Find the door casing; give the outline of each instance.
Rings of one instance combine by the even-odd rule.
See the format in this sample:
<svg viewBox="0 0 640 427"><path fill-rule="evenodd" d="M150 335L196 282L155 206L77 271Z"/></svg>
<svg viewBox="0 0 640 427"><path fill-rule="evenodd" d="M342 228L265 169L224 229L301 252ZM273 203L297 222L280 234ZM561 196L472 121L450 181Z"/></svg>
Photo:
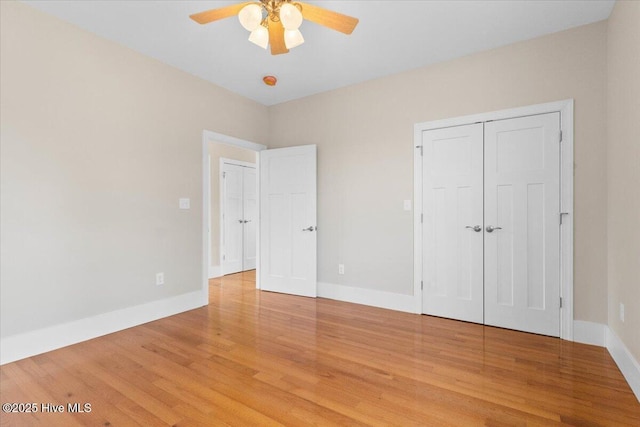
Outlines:
<svg viewBox="0 0 640 427"><path fill-rule="evenodd" d="M210 182L211 167L210 169L209 146L209 142L218 142L258 152L267 149L265 145L206 130L202 133L202 196L203 203L202 210L202 262L201 281L202 305L208 305L209 297L209 267L211 248L209 236L210 222L211 187ZM257 274L256 286L259 290L260 284L259 279ZM259 269L259 252L257 255L257 263ZM257 245L259 245L259 229L257 232L258 240ZM259 164L256 164L256 171L259 171Z"/></svg>
<svg viewBox="0 0 640 427"><path fill-rule="evenodd" d="M422 313L423 254L422 229L423 206L422 193L422 132L424 131L476 123L556 112L560 112L560 126L562 133L562 140L560 144L560 207L562 222L560 234L560 295L562 299L562 305L560 309L560 339L573 340L573 224L574 202L573 189L574 139L573 118L574 103L573 98L561 101L534 105L421 123L414 125L414 267L414 312Z"/></svg>

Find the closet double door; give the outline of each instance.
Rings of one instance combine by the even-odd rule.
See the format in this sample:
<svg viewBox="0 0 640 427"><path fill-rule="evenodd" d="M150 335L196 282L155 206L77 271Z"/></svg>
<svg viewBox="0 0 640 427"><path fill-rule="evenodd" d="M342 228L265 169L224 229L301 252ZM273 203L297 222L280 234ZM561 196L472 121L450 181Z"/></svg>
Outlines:
<svg viewBox="0 0 640 427"><path fill-rule="evenodd" d="M221 239L222 257L222 275L256 269L257 239L257 179L255 165L233 163L224 161L222 165L222 227Z"/></svg>
<svg viewBox="0 0 640 427"><path fill-rule="evenodd" d="M560 314L560 113L538 115L424 131L422 135L423 207L423 312L427 314L559 337Z"/></svg>

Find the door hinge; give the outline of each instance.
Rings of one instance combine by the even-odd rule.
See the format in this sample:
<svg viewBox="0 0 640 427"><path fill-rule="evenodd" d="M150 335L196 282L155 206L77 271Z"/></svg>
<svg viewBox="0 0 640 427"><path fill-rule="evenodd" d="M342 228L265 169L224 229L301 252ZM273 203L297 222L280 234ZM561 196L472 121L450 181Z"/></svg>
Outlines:
<svg viewBox="0 0 640 427"><path fill-rule="evenodd" d="M223 172L222 175L223 179L227 178L226 177L226 172Z"/></svg>
<svg viewBox="0 0 640 427"><path fill-rule="evenodd" d="M559 142L562 142L563 140L563 133L561 129L559 132Z"/></svg>
<svg viewBox="0 0 640 427"><path fill-rule="evenodd" d="M420 149L420 156L423 156L423 147L422 145L419 145L415 147Z"/></svg>
<svg viewBox="0 0 640 427"><path fill-rule="evenodd" d="M226 255L223 255L222 258L223 262L226 258Z"/></svg>
<svg viewBox="0 0 640 427"><path fill-rule="evenodd" d="M559 304L560 308L562 308L563 304L563 301L561 296L560 299L560 306Z"/></svg>
<svg viewBox="0 0 640 427"><path fill-rule="evenodd" d="M561 226L563 223L563 216L568 215L570 214L567 212L561 212L560 214L560 218L559 221Z"/></svg>
<svg viewBox="0 0 640 427"><path fill-rule="evenodd" d="M421 281L421 290L423 290L423 281Z"/></svg>
<svg viewBox="0 0 640 427"><path fill-rule="evenodd" d="M420 222L423 223L423 213L421 213Z"/></svg>

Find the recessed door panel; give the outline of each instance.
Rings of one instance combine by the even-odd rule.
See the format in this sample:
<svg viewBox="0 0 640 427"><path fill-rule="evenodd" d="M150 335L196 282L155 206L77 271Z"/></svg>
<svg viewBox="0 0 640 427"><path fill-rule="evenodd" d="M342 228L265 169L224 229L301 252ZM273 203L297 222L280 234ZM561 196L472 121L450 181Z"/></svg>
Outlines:
<svg viewBox="0 0 640 427"><path fill-rule="evenodd" d="M473 291L472 287L474 282L473 276L474 272L471 267L473 260L473 246L475 237L464 225L473 223L473 207L474 191L472 187L468 186L462 186L457 188L457 198L456 203L458 207L457 211L456 226L457 253L459 257L458 267L454 272L456 275L456 298L470 301L473 296Z"/></svg>
<svg viewBox="0 0 640 427"><path fill-rule="evenodd" d="M518 172L544 169L544 129L536 126L531 128L516 129L500 132L496 140L496 172L500 173L509 172Z"/></svg>
<svg viewBox="0 0 640 427"><path fill-rule="evenodd" d="M499 256L496 263L488 268L496 268L497 304L508 306L513 306L514 266L513 253L514 249L513 234L505 231L513 227L502 227L506 230L498 234L494 238L496 247L495 249ZM512 225L513 221L513 186L509 185L501 185L496 187L496 207L498 223Z"/></svg>
<svg viewBox="0 0 640 427"><path fill-rule="evenodd" d="M526 272L527 270L527 302L526 307L530 309L545 309L545 279L544 275L545 267L544 257L545 253L544 243L544 184L540 184L533 183L527 185L527 233L526 237L527 247Z"/></svg>
<svg viewBox="0 0 640 427"><path fill-rule="evenodd" d="M280 278L285 277L291 254L291 246L290 242L291 236L287 215L289 211L289 201L287 196L281 193L269 194L266 201L268 208L267 214L270 219L270 226L268 230L268 271L271 276Z"/></svg>

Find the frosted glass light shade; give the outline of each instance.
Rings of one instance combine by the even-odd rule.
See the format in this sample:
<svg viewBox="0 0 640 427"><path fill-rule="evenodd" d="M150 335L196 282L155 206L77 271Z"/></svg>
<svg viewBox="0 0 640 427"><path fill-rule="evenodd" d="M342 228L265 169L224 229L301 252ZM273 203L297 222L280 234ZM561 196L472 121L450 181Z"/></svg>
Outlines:
<svg viewBox="0 0 640 427"><path fill-rule="evenodd" d="M252 31L249 37L249 41L259 46L264 49L266 49L268 45L269 39L269 34L267 28L261 25L259 25L256 29Z"/></svg>
<svg viewBox="0 0 640 427"><path fill-rule="evenodd" d="M281 22L286 30L297 30L303 22L303 17L299 9L290 3L285 3L280 6L280 10L279 14Z"/></svg>
<svg viewBox="0 0 640 427"><path fill-rule="evenodd" d="M262 7L255 3L253 3L246 6L241 9L238 15L239 20L241 24L246 30L250 31L254 31L259 27L262 20Z"/></svg>
<svg viewBox="0 0 640 427"><path fill-rule="evenodd" d="M284 35L286 49L291 49L300 45L304 43L304 38L299 30L295 29L296 30L285 30Z"/></svg>

